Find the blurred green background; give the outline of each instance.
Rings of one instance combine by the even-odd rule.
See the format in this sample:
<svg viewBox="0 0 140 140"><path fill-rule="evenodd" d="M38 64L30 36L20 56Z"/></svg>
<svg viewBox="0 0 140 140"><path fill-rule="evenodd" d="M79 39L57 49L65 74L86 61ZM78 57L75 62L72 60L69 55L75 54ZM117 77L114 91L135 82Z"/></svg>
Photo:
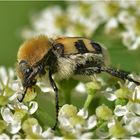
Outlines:
<svg viewBox="0 0 140 140"><path fill-rule="evenodd" d="M0 2L0 65L3 65L7 67L11 66L15 66L14 65L16 61L16 57L17 51L20 45L23 41L21 38L20 33L21 29L27 25L28 27L30 24L30 17L35 13L37 13L48 6L52 5L56 5L65 6L67 2L49 2L45 1L39 2L40 1L32 2L34 1L27 2L29 1L21 2L6 2L2 1L4 2ZM139 66L140 60L140 50L132 51L128 51L127 48L123 47L121 41L116 41L112 40L104 35L97 35L100 30L94 35L94 39L98 42L100 42L109 48L109 52L111 59L112 64L115 66L125 70L139 72L140 70L140 64ZM113 47L110 46L115 46Z"/></svg>
<svg viewBox="0 0 140 140"><path fill-rule="evenodd" d="M25 26L30 24L30 18L33 13L36 13L47 6L55 4L62 4L58 2L49 2L41 1L43 2L32 1L28 2L28 1L17 2L19 1L11 2L7 1L3 2L1 0L0 5L0 65L9 66L14 66L14 65L16 61L16 56L18 49L20 45L23 41L21 38L20 33L21 29Z"/></svg>

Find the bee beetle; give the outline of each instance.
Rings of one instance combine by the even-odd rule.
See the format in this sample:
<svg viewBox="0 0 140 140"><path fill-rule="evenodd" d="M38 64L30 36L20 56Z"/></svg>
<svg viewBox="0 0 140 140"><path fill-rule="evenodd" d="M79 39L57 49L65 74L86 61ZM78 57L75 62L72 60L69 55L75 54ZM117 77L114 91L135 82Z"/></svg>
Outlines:
<svg viewBox="0 0 140 140"><path fill-rule="evenodd" d="M21 103L24 98L25 95L28 88L32 88L36 83L37 82L37 78L46 75L44 74L48 74L49 80L52 87L55 93L56 103L56 122L54 128L56 127L58 119L58 112L59 108L58 99L58 89L55 83L54 79L59 77L61 79L69 78L75 75L90 75L97 74L103 72L109 73L111 75L120 78L124 80L128 80L135 83L136 85L140 85L140 83L136 81L132 78L130 77L129 72L127 72L110 67L106 64L106 53L104 48L102 47L97 43L89 39L81 37L66 37L54 39L50 39L46 36L45 35L41 35L36 37L35 37L28 40L23 43L19 49L17 56L18 63L17 64L17 72L18 76L21 80L24 89L24 93L22 97L23 98L18 99Z"/></svg>

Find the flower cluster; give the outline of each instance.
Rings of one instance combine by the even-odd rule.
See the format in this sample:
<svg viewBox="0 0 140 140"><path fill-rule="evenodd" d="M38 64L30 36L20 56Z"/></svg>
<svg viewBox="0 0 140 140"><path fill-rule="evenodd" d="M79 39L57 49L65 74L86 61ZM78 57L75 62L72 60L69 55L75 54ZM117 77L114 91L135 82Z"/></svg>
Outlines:
<svg viewBox="0 0 140 140"><path fill-rule="evenodd" d="M60 110L59 113L59 117L58 117L60 125L61 133L64 135L62 136L66 138L70 139L68 138L77 139L75 138L84 139L88 139L92 137L93 133L88 130L90 130L94 128L96 126L97 122L96 117L97 116L93 115L88 118L88 112L84 109L79 110L79 112L78 112L76 107L72 105L65 104Z"/></svg>
<svg viewBox="0 0 140 140"><path fill-rule="evenodd" d="M138 120L140 119L139 115L140 99L140 87L135 85L136 84L129 82L128 84L127 81L124 85L120 84L120 88L115 90L111 89L112 88L107 88L105 92L105 97L109 100L115 103L115 107L113 111L114 114L112 118L110 117L108 122L109 134L117 138L128 138L131 136L133 136L139 134L140 124L139 126ZM100 116L104 119L106 118L101 115ZM112 113L108 111L108 115Z"/></svg>
<svg viewBox="0 0 140 140"><path fill-rule="evenodd" d="M34 35L39 34L45 34L51 37L60 36L82 36L91 37L98 29L102 28L101 35L103 34L106 36L117 38L121 38L122 41L124 45L130 49L135 49L139 47L140 47L140 26L139 28L140 20L140 13L139 15L140 7L140 3L138 0L128 1L127 0L111 1L112 0L107 1L103 0L105 1L96 1L84 2L86 1L72 3L70 1L65 9L58 6L48 7L41 12L40 14L34 15L31 19L32 28L26 27L22 30L22 34L21 32L23 38L28 38Z"/></svg>
<svg viewBox="0 0 140 140"><path fill-rule="evenodd" d="M13 69L11 68L8 70L7 71L4 67L0 67L0 117L0 139L12 139L31 138L51 138L53 134L52 135L51 129L48 129L44 131L42 129L38 122L38 120L32 116L37 110L38 108L38 103L35 101L31 101L35 98L36 94L32 92L28 93L25 98L24 103L20 103L17 99L17 98L22 91L22 87L19 80L15 80L16 77L14 76L16 75ZM23 131L22 133L20 132Z"/></svg>
<svg viewBox="0 0 140 140"><path fill-rule="evenodd" d="M32 139L41 139L45 138L50 139L75 139L108 138L136 138L140 133L140 87L135 85L135 84L127 81L125 84L119 83L120 87L118 88L111 87L110 85L107 85L103 79L97 77L97 81L90 82L85 85L80 83L80 87L82 86L83 90L80 92L86 92L87 96L84 103L82 108L80 109L73 105L65 104L60 108L58 118L58 127L59 133L57 134L53 131L49 125L44 126L44 124L40 124L40 118L35 117L34 114L39 110L38 106L38 102L34 101L36 94L31 91L27 93L23 103L20 103L17 99L18 94L22 92L22 87L19 80L15 80L15 74L13 69L6 70L4 67L0 67L0 122L0 139L19 139L23 138ZM106 104L102 102L96 105L96 107L92 107L92 113L89 113L88 109L93 100L99 98L106 98ZM44 86L40 85L40 91L38 90L35 92L42 92L43 95ZM75 93L78 89L79 85L75 87ZM108 102L109 103L113 104L113 106L108 106ZM53 118L54 122L55 122L55 117Z"/></svg>

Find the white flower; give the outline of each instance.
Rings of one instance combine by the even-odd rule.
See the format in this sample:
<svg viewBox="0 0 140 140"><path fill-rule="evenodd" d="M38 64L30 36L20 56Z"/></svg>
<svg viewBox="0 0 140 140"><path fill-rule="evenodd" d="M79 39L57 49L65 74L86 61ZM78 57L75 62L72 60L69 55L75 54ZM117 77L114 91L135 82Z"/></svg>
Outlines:
<svg viewBox="0 0 140 140"><path fill-rule="evenodd" d="M139 140L139 137L135 137L134 136L130 137L130 140Z"/></svg>
<svg viewBox="0 0 140 140"><path fill-rule="evenodd" d="M108 2L103 1L97 2L99 1L95 1L93 5L93 8L91 13L96 17L97 20L98 18L99 24L106 22L104 21L109 21L107 20L111 17L110 16L106 8L106 7L108 4ZM103 10L98 10L101 9ZM95 13L97 14L94 14Z"/></svg>
<svg viewBox="0 0 140 140"><path fill-rule="evenodd" d="M127 9L131 7L131 8L135 8L137 6L138 2L139 1L135 0L131 1L132 0L128 1L124 0L120 0L119 3L120 7L125 8Z"/></svg>
<svg viewBox="0 0 140 140"><path fill-rule="evenodd" d="M21 121L16 119L12 112L11 112L9 108L6 108L2 107L1 110L1 114L4 121L5 119L5 123L6 121L8 126L7 129L11 134L16 134L21 128Z"/></svg>
<svg viewBox="0 0 140 140"><path fill-rule="evenodd" d="M128 24L129 20L130 17L129 12L125 11L121 11L118 15L118 21L123 24L126 25Z"/></svg>
<svg viewBox="0 0 140 140"><path fill-rule="evenodd" d="M108 34L114 33L113 34L115 33L117 28L118 28L118 22L116 18L112 17L107 23L105 26L105 32Z"/></svg>
<svg viewBox="0 0 140 140"><path fill-rule="evenodd" d="M35 133L39 134L39 136L42 132L42 129L40 125L38 124L36 124L32 126L32 132Z"/></svg>
<svg viewBox="0 0 140 140"><path fill-rule="evenodd" d="M22 85L19 79L15 80L13 80L13 81L9 83L9 87L10 87L15 91L19 91L23 89L22 86Z"/></svg>
<svg viewBox="0 0 140 140"><path fill-rule="evenodd" d="M97 125L97 119L95 115L93 115L89 117L88 116L88 112L84 109L82 109L78 112L74 112L77 110L74 106L70 105L64 105L60 110L58 118L59 119L60 127L63 131L71 133L77 138L81 138L80 139L87 137L87 138L91 138L92 134L90 133L85 133L89 130L93 128Z"/></svg>
<svg viewBox="0 0 140 140"><path fill-rule="evenodd" d="M39 138L50 139L57 139L54 135L54 134L51 128L46 129L48 130L43 131L42 127L38 124L36 124L32 126L32 132L37 135L41 137Z"/></svg>
<svg viewBox="0 0 140 140"><path fill-rule="evenodd" d="M81 118L87 119L88 115L88 111L83 108L84 109L80 109L78 113L77 114L77 115L83 117Z"/></svg>
<svg viewBox="0 0 140 140"><path fill-rule="evenodd" d="M109 101L113 101L117 99L117 97L114 93L113 89L108 87L105 91L105 94L103 91L103 96L105 96Z"/></svg>
<svg viewBox="0 0 140 140"><path fill-rule="evenodd" d="M107 125L108 127L109 128L115 125L116 122L114 118L110 119L112 120L109 120Z"/></svg>
<svg viewBox="0 0 140 140"><path fill-rule="evenodd" d="M42 135L44 138L52 139L54 136L54 134L51 128L49 128L43 132Z"/></svg>
<svg viewBox="0 0 140 140"><path fill-rule="evenodd" d="M75 90L78 92L82 93L86 93L86 91L85 84L84 84L80 82L76 87Z"/></svg>
<svg viewBox="0 0 140 140"><path fill-rule="evenodd" d="M140 132L140 117L133 117L132 120L129 121L125 126L126 129L129 133L130 131L131 136L132 135L136 134Z"/></svg>
<svg viewBox="0 0 140 140"><path fill-rule="evenodd" d="M115 115L120 117L121 116L127 115L126 114L128 111L126 107L126 106L117 105L115 108L114 113Z"/></svg>
<svg viewBox="0 0 140 140"><path fill-rule="evenodd" d="M121 37L122 35L122 40L125 46L126 45L128 48L128 49L132 49L131 48L132 43L135 41L135 36L134 32L129 30L129 31L122 32Z"/></svg>
<svg viewBox="0 0 140 140"><path fill-rule="evenodd" d="M94 115L93 115L89 117L87 121L85 129L86 128L88 130L94 128L97 124L97 117Z"/></svg>
<svg viewBox="0 0 140 140"><path fill-rule="evenodd" d="M136 115L132 112L127 112L129 113L125 113L127 114L123 116L122 121L126 124L127 124L132 120L134 120L132 119L136 117Z"/></svg>
<svg viewBox="0 0 140 140"><path fill-rule="evenodd" d="M138 115L137 117L137 113L139 116L140 111L139 113L140 104L131 102L130 102L125 106L119 106L121 105L116 106L115 110L114 111L115 115L119 117L122 116L122 118L121 122L124 123L124 128L131 134L129 135L133 135L136 134L140 132L140 125L139 121L140 123L140 118Z"/></svg>
<svg viewBox="0 0 140 140"><path fill-rule="evenodd" d="M21 136L16 134L17 135L13 135L12 138L12 140L22 139L21 138Z"/></svg>
<svg viewBox="0 0 140 140"><path fill-rule="evenodd" d="M7 71L6 68L4 66L0 66L0 90L4 89L6 86L13 89L12 85L11 87L12 84L11 83L13 82L15 74L13 69L11 68L10 67ZM5 96L6 95L5 90L3 94Z"/></svg>
<svg viewBox="0 0 140 140"><path fill-rule="evenodd" d="M15 119L12 123L9 123L7 129L11 134L15 134L18 133L21 128L21 121L19 121Z"/></svg>
<svg viewBox="0 0 140 140"><path fill-rule="evenodd" d="M3 133L1 134L0 135L0 139L3 140L10 140L10 138L7 134Z"/></svg>
<svg viewBox="0 0 140 140"><path fill-rule="evenodd" d="M131 102L127 105L129 110L134 113L138 115L140 115L140 103L131 103Z"/></svg>
<svg viewBox="0 0 140 140"><path fill-rule="evenodd" d="M140 48L140 37L138 37L134 40L136 41L132 44L130 49L134 50L135 49Z"/></svg>
<svg viewBox="0 0 140 140"><path fill-rule="evenodd" d="M90 129L94 128L97 124L97 119L95 115L93 115L88 118L88 111L83 108L84 109L80 109L78 113L77 114L77 115L82 117L83 119L87 119L87 123L85 125L85 129L89 130Z"/></svg>
<svg viewBox="0 0 140 140"><path fill-rule="evenodd" d="M99 138L104 139L109 137L110 135L108 131L102 131L102 129L101 128L97 128L96 130L96 134Z"/></svg>
<svg viewBox="0 0 140 140"><path fill-rule="evenodd" d="M133 101L138 100L140 100L140 86L136 86L134 90L133 91L132 99Z"/></svg>
<svg viewBox="0 0 140 140"><path fill-rule="evenodd" d="M9 108L3 108L5 107L1 108L1 114L4 120L8 123L10 123L14 121L12 112L11 112Z"/></svg>
<svg viewBox="0 0 140 140"><path fill-rule="evenodd" d="M8 99L4 101L7 101L7 104L10 103L12 104L17 102L17 92L21 91L22 89L21 82L18 80L14 80L15 76L15 73L13 69L11 68L10 67L7 71L6 68L1 66L0 69L0 90L2 90L2 93L1 91L3 98L7 98Z"/></svg>
<svg viewBox="0 0 140 140"><path fill-rule="evenodd" d="M5 85L6 85L8 81L8 77L7 73L6 68L1 66L0 69L0 81Z"/></svg>
<svg viewBox="0 0 140 140"><path fill-rule="evenodd" d="M72 24L71 23L69 27L68 25L67 35L71 35L75 36L80 34L79 33L83 34L87 36L89 36L96 30L99 25L99 23L97 17L92 15L92 14L87 16L86 14L84 15L85 12L83 11L85 10L87 14L88 13L92 13L94 8L92 5L92 2L87 3L86 5L88 9L84 9L82 9L82 4L80 5L70 5L67 10L68 17L70 21ZM79 27L80 29L77 28ZM75 10L76 8L76 12ZM80 26L77 26L78 25Z"/></svg>
<svg viewBox="0 0 140 140"><path fill-rule="evenodd" d="M37 111L38 107L38 103L34 101L31 101L29 104L29 114L33 114Z"/></svg>
<svg viewBox="0 0 140 140"><path fill-rule="evenodd" d="M139 32L136 26L139 22L135 19L139 17L139 13L140 9L139 6L139 2L136 0L132 1L134 2L123 0L117 1L111 2L113 1L107 1L103 0L105 1L92 1L77 3L71 3L67 6L65 10L57 6L52 7L48 7L42 11L37 15L37 14L32 16L31 19L32 29L31 29L27 27L24 28L21 34L23 38L28 38L33 36L37 34L45 34L49 36L49 37L58 36L83 36L91 37L95 32L98 28L99 29L102 25L105 30L102 30L102 32L106 31L105 32L111 35L115 33L113 32L119 31L118 34L122 39L122 41L127 48L128 46L128 49L136 49L140 46L139 39ZM131 11L131 7L134 11L132 14ZM101 10L98 9L103 9Z"/></svg>
<svg viewBox="0 0 140 140"><path fill-rule="evenodd" d="M24 39L29 38L38 34L44 34L49 36L50 37L62 34L63 33L61 29L61 27L57 27L56 23L56 19L59 17L63 16L63 11L60 7L56 6L54 7L50 7L43 10L40 14L36 15L35 15L31 18L31 22L32 24L33 30L26 28L24 28L21 34Z"/></svg>
<svg viewBox="0 0 140 140"><path fill-rule="evenodd" d="M79 138L77 139L83 140L88 139L92 139L90 138L94 135L93 134L92 132L87 132L82 134L81 134Z"/></svg>
<svg viewBox="0 0 140 140"><path fill-rule="evenodd" d="M18 109L20 109L28 111L28 107L22 103L21 103L18 101L14 102L10 103L12 104L8 104L6 105L10 108L9 109L13 110Z"/></svg>

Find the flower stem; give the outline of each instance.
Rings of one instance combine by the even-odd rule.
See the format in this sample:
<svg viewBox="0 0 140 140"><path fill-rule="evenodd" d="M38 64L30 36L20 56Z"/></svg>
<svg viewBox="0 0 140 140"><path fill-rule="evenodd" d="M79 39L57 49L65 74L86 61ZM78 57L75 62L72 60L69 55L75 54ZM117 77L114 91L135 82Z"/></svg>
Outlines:
<svg viewBox="0 0 140 140"><path fill-rule="evenodd" d="M84 107L86 110L89 106L94 97L95 94L88 94L87 98L84 104ZM96 93L96 89L95 92L93 93Z"/></svg>

